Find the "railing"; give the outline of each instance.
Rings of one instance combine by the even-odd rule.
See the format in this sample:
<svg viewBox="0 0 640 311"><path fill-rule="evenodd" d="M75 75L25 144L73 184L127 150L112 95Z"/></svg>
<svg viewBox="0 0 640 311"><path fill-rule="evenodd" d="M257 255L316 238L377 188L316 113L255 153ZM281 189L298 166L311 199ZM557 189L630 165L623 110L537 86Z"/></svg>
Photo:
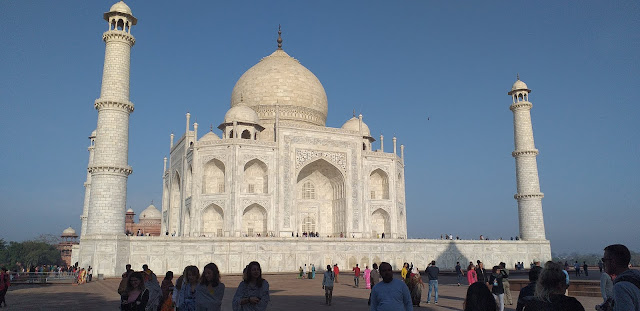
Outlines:
<svg viewBox="0 0 640 311"><path fill-rule="evenodd" d="M59 283L72 283L76 281L78 276L78 272L29 272L19 273L11 272L11 284L36 284Z"/></svg>

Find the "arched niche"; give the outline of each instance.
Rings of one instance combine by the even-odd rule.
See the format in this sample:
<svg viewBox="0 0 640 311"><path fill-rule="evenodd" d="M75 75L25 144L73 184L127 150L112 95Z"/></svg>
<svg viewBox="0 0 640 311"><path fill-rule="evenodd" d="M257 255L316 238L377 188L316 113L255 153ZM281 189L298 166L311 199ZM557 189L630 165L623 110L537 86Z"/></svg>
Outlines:
<svg viewBox="0 0 640 311"><path fill-rule="evenodd" d="M385 210L381 209L377 209L372 213L371 220L371 228L373 237L377 237L383 233L385 233L385 237L389 237L391 231L390 224L390 219L389 215Z"/></svg>
<svg viewBox="0 0 640 311"><path fill-rule="evenodd" d="M211 204L202 210L201 217L202 222L201 229L201 235L208 237L219 237L223 236L224 222L224 213L221 207L215 204Z"/></svg>
<svg viewBox="0 0 640 311"><path fill-rule="evenodd" d="M243 183L242 192L247 193L255 193L259 194L268 193L268 170L267 165L263 162L257 159L254 159L246 163L244 167L244 179Z"/></svg>
<svg viewBox="0 0 640 311"><path fill-rule="evenodd" d="M204 194L208 194L225 193L225 165L220 160L216 159L212 159L204 165L204 170L202 186L202 191Z"/></svg>
<svg viewBox="0 0 640 311"><path fill-rule="evenodd" d="M370 182L369 186L371 195L371 199L379 200L382 199L389 199L389 179L387 173L381 169L375 169L370 175Z"/></svg>
<svg viewBox="0 0 640 311"><path fill-rule="evenodd" d="M169 230L171 233L176 232L176 234L178 230L179 218L179 213L181 205L181 179L179 174L176 170L173 175L171 185L171 196L170 194L171 199L170 203Z"/></svg>
<svg viewBox="0 0 640 311"><path fill-rule="evenodd" d="M260 205L255 203L250 205L244 210L242 218L242 231L243 235L250 236L256 236L259 234L262 236L266 236L267 228L267 213L265 209Z"/></svg>

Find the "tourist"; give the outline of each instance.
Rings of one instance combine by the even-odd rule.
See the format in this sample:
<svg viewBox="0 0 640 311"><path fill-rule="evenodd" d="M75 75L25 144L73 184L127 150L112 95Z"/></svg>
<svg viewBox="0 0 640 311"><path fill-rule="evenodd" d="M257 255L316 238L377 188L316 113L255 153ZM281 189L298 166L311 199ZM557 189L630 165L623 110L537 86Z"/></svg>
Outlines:
<svg viewBox="0 0 640 311"><path fill-rule="evenodd" d="M457 286L460 286L461 284L462 276L464 276L464 273L461 268L461 266L459 260L456 264L455 269L457 277Z"/></svg>
<svg viewBox="0 0 640 311"><path fill-rule="evenodd" d="M307 266L305 263L303 269L303 273L302 277L303 279L307 278Z"/></svg>
<svg viewBox="0 0 640 311"><path fill-rule="evenodd" d="M576 298L564 295L567 287L565 275L562 271L562 265L548 261L540 273L539 278L536 284L535 298L526 304L524 308L525 311L561 310L566 311L584 311L584 308Z"/></svg>
<svg viewBox="0 0 640 311"><path fill-rule="evenodd" d="M499 265L500 267L500 272L502 275L503 279L502 279L504 291L504 301L510 305L513 305L513 302L510 289L509 276L509 271L506 267L506 263L502 262L501 261Z"/></svg>
<svg viewBox="0 0 640 311"><path fill-rule="evenodd" d="M359 287L359 279L361 270L358 265L357 263L356 266L352 268L352 270L354 273L354 287Z"/></svg>
<svg viewBox="0 0 640 311"><path fill-rule="evenodd" d="M200 279L200 283L196 289L196 310L201 311L217 311L221 310L222 299L223 299L225 287L224 283L220 283L220 273L216 263L209 263L203 268L203 272Z"/></svg>
<svg viewBox="0 0 640 311"><path fill-rule="evenodd" d="M180 306L182 304L180 292L181 292L182 285L184 284L186 276L188 266L184 268L182 273L180 277L176 280L172 296L173 305L176 307Z"/></svg>
<svg viewBox="0 0 640 311"><path fill-rule="evenodd" d="M200 276L199 270L196 266L192 266L192 265L185 268L185 275L182 282L179 294L177 301L178 302L177 306L180 311L196 311L196 289L198 284L198 280Z"/></svg>
<svg viewBox="0 0 640 311"><path fill-rule="evenodd" d="M435 259L433 262L432 260L430 264L428 267L425 272L426 272L429 281L428 286L428 293L426 301L428 305L430 303L432 288L434 291L434 303L438 305L438 279L439 269L436 265Z"/></svg>
<svg viewBox="0 0 640 311"><path fill-rule="evenodd" d="M601 294L604 301L600 304L596 305L596 310L604 310L604 311L613 309L613 282L611 276L605 272L601 272L600 282Z"/></svg>
<svg viewBox="0 0 640 311"><path fill-rule="evenodd" d="M4 307L8 306L6 304L5 297L9 287L10 287L10 276L7 272L8 270L4 267L3 266L0 270L0 308L4 302Z"/></svg>
<svg viewBox="0 0 640 311"><path fill-rule="evenodd" d="M406 276L408 272L408 263L405 262L403 265L402 269L401 270L401 276L403 280L406 280Z"/></svg>
<svg viewBox="0 0 640 311"><path fill-rule="evenodd" d="M338 283L339 269L337 262L336 264L334 264L333 270L335 278L335 282Z"/></svg>
<svg viewBox="0 0 640 311"><path fill-rule="evenodd" d="M131 268L131 264L127 264L126 267L126 271L122 274L122 278L117 291L120 296L121 296L121 300L124 300L124 295L126 292L129 276L134 272Z"/></svg>
<svg viewBox="0 0 640 311"><path fill-rule="evenodd" d="M364 273L364 277L366 289L371 289L371 280L370 282L371 270L368 266L364 266L366 267Z"/></svg>
<svg viewBox="0 0 640 311"><path fill-rule="evenodd" d="M151 276L151 277L156 283L158 282L157 277L153 271L149 269L149 268L147 264L143 264L142 269L142 271L146 273Z"/></svg>
<svg viewBox="0 0 640 311"><path fill-rule="evenodd" d="M490 276L489 283L491 287L491 291L498 304L498 311L504 311L504 293L503 280L503 276L501 272L500 266L494 266L492 269L492 273Z"/></svg>
<svg viewBox="0 0 640 311"><path fill-rule="evenodd" d="M143 272L144 282L145 288L149 291L149 296L147 304L147 310L152 310L154 311L158 309L161 304L162 295L162 291L160 285L157 280L153 277L151 269L146 271L147 272Z"/></svg>
<svg viewBox="0 0 640 311"><path fill-rule="evenodd" d="M528 274L528 278L530 283L521 289L518 297L516 311L522 311L525 305L534 298L536 285L541 269L540 267L535 267L530 270Z"/></svg>
<svg viewBox="0 0 640 311"><path fill-rule="evenodd" d="M488 281L488 277L484 268L484 263L479 260L477 260L476 272L477 276L477 281L480 282L481 282L487 286L489 285Z"/></svg>
<svg viewBox="0 0 640 311"><path fill-rule="evenodd" d="M419 306L421 298L422 289L424 288L424 284L421 277L419 273L411 273L408 279L407 283L409 290L413 306L415 307ZM414 269L418 269L414 267Z"/></svg>
<svg viewBox="0 0 640 311"><path fill-rule="evenodd" d="M88 277L88 278L87 282L91 282L92 280L92 274L93 270L91 266L89 266L87 271Z"/></svg>
<svg viewBox="0 0 640 311"><path fill-rule="evenodd" d="M620 244L608 245L604 250L604 255L602 259L605 272L610 275L615 275L613 282L614 311L625 310L631 310L636 311L640 310L640 271L630 269L630 252L626 246Z"/></svg>
<svg viewBox="0 0 640 311"><path fill-rule="evenodd" d="M266 310L270 300L269 291L269 283L262 278L262 271L259 263L253 260L245 269L245 273L243 273L243 279L240 283L233 298L232 306L234 311L262 311Z"/></svg>
<svg viewBox="0 0 640 311"><path fill-rule="evenodd" d="M583 268L585 276L585 277L588 276L588 264L587 266L586 261L583 261Z"/></svg>
<svg viewBox="0 0 640 311"><path fill-rule="evenodd" d="M580 263L579 265L578 261L575 261L574 267L576 276L577 278L580 274Z"/></svg>
<svg viewBox="0 0 640 311"><path fill-rule="evenodd" d="M380 274L378 270L378 266L377 263L373 263L372 267L373 267L372 271L371 272L371 289L373 290L374 285L380 282ZM368 301L368 305L370 305L371 301L371 291L369 297Z"/></svg>
<svg viewBox="0 0 640 311"><path fill-rule="evenodd" d="M601 274L603 271L604 265L602 261L600 259L598 262L598 267Z"/></svg>
<svg viewBox="0 0 640 311"><path fill-rule="evenodd" d="M169 311L169 310L173 311L173 305L172 294L174 289L174 285L172 281L173 277L173 271L167 271L161 285L162 296L161 311Z"/></svg>
<svg viewBox="0 0 640 311"><path fill-rule="evenodd" d="M470 262L467 271L467 276L468 284L471 285L474 283L476 283L478 281L477 276L477 274L475 270L475 267L472 262Z"/></svg>
<svg viewBox="0 0 640 311"><path fill-rule="evenodd" d="M495 299L491 293L487 286L480 282L475 282L469 286L466 295L465 299L463 303L463 311L495 311L497 307Z"/></svg>
<svg viewBox="0 0 640 311"><path fill-rule="evenodd" d="M408 311L412 311L413 309L411 298L408 288L402 281L394 279L391 265L386 262L381 262L379 269L383 282L377 283L373 288L371 294L371 300L370 311L396 311L401 310Z"/></svg>
<svg viewBox="0 0 640 311"><path fill-rule="evenodd" d="M144 286L144 282L142 272L133 272L128 278L127 286L121 301L121 310L128 311L144 311L146 307L149 298L149 294L148 290Z"/></svg>
<svg viewBox="0 0 640 311"><path fill-rule="evenodd" d="M311 274L312 272L311 277L313 279L315 279L316 269L314 264L311 264Z"/></svg>
<svg viewBox="0 0 640 311"><path fill-rule="evenodd" d="M299 274L298 278L301 279L303 278L303 269L301 265L299 268Z"/></svg>
<svg viewBox="0 0 640 311"><path fill-rule="evenodd" d="M327 270L328 271L324 272L322 284L322 288L324 289L325 293L325 304L327 305L331 305L332 299L332 295L334 283L334 274L331 269L331 265L327 265Z"/></svg>

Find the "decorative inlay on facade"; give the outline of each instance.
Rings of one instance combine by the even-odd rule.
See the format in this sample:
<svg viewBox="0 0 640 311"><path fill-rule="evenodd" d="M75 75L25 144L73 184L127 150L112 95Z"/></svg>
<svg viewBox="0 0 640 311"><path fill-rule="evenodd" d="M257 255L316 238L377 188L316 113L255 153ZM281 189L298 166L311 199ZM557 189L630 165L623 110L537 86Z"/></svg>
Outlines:
<svg viewBox="0 0 640 311"><path fill-rule="evenodd" d="M131 101L124 102L116 100L98 99L97 98L94 102L94 106L96 110L105 109L115 109L124 110L128 112L128 113L132 113L134 110L134 105Z"/></svg>
<svg viewBox="0 0 640 311"><path fill-rule="evenodd" d="M132 47L135 43L135 39L133 36L126 32L122 31L115 31L111 30L113 31L108 31L104 33L103 34L103 40L105 41L116 40L128 43Z"/></svg>
<svg viewBox="0 0 640 311"><path fill-rule="evenodd" d="M202 166L203 166L213 159L216 159L222 162L225 166L226 168L227 164L227 160L228 156L227 154L213 154L211 155L205 155L201 157L201 162Z"/></svg>
<svg viewBox="0 0 640 311"><path fill-rule="evenodd" d="M267 210L269 210L271 206L270 201L269 199L261 199L255 198L257 199L250 198L246 198L242 200L242 204L243 210L249 206L253 204L257 204L261 206Z"/></svg>
<svg viewBox="0 0 640 311"><path fill-rule="evenodd" d="M535 156L539 154L539 151L536 149L532 150L520 150L514 151L512 152L512 156L515 157L522 155L524 155Z"/></svg>
<svg viewBox="0 0 640 311"><path fill-rule="evenodd" d="M234 146L237 145L253 145L260 146L275 147L278 145L274 142L269 141L253 140L238 138L228 138L226 139L215 140L205 141L198 141L195 147L198 148L202 148L207 146L224 145Z"/></svg>
<svg viewBox="0 0 640 311"><path fill-rule="evenodd" d="M331 163L335 164L341 171L346 172L347 168L346 159L346 153L338 152L333 152L313 150L301 149L296 149L296 171L298 171L308 163L319 158L327 160Z"/></svg>
<svg viewBox="0 0 640 311"><path fill-rule="evenodd" d="M285 120L289 119L298 120L306 120L309 122L320 125L325 123L327 116L313 109L298 106L280 105L278 109L279 120ZM250 107L256 111L260 119L271 119L276 117L276 106L272 105L251 105Z"/></svg>
<svg viewBox="0 0 640 311"><path fill-rule="evenodd" d="M347 134L359 134L358 132L340 128L334 128L326 127L315 125L295 123L286 121L280 121L279 123L280 127L299 128L319 131L324 132L338 133Z"/></svg>
<svg viewBox="0 0 640 311"><path fill-rule="evenodd" d="M383 152L373 151L361 151L363 152L363 156L367 157L384 158L394 159L399 158L396 154L392 153Z"/></svg>
<svg viewBox="0 0 640 311"><path fill-rule="evenodd" d="M514 197L516 200L521 199L541 199L545 196L544 195L543 193L538 193L536 194L515 194Z"/></svg>
<svg viewBox="0 0 640 311"><path fill-rule="evenodd" d="M243 166L247 164L250 161L256 159L262 162L269 168L270 166L269 164L271 159L269 157L261 155L255 154L247 154L243 156Z"/></svg>
<svg viewBox="0 0 640 311"><path fill-rule="evenodd" d="M532 108L532 104L529 102L517 102L519 103L515 103L510 106L510 110L513 111L517 109L522 108L530 109Z"/></svg>
<svg viewBox="0 0 640 311"><path fill-rule="evenodd" d="M88 167L88 172L91 173L110 173L127 175L127 176L131 174L133 169L129 166L124 167L116 166L96 165L92 165Z"/></svg>
<svg viewBox="0 0 640 311"><path fill-rule="evenodd" d="M224 211L226 211L226 204L227 200L225 199L205 199L200 201L200 211L204 210L206 208L212 204L214 204L221 208Z"/></svg>

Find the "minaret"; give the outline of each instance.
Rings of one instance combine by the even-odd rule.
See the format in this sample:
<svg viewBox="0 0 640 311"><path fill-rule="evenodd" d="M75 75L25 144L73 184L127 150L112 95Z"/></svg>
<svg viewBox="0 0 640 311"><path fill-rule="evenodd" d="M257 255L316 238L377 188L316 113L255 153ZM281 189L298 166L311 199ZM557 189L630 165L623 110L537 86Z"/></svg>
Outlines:
<svg viewBox="0 0 640 311"><path fill-rule="evenodd" d="M81 236L84 236L86 234L87 226L88 210L90 198L91 188L91 173L87 172L86 180L84 184L85 190L85 194L83 207L83 211L81 217ZM90 141L90 146L88 147L89 155L88 168L92 166L93 162L95 145L96 131L94 130L89 137Z"/></svg>
<svg viewBox="0 0 640 311"><path fill-rule="evenodd" d="M513 85L511 91L507 93L512 96L512 103L509 109L513 112L514 132L514 138L515 150L511 153L516 162L517 193L514 197L518 203L518 209L520 236L522 240L546 240L542 207L541 201L544 195L540 191L538 172L536 158L539 152L535 147L530 112L532 105L529 101L529 94L531 90L527 88L526 84L520 80L518 75L517 81Z"/></svg>
<svg viewBox="0 0 640 311"><path fill-rule="evenodd" d="M137 21L130 9L124 2L120 1L112 6L103 16L108 23L108 29L102 37L106 44L101 93L100 98L95 101L94 105L98 112L94 157L93 161L88 170L91 175L91 191L89 203L86 234L91 235L125 235L125 213L128 175L132 173L132 169L128 164L128 150L129 116L134 109L134 105L129 100L130 58L130 51L135 42L135 38L131 34L131 26L136 25Z"/></svg>

